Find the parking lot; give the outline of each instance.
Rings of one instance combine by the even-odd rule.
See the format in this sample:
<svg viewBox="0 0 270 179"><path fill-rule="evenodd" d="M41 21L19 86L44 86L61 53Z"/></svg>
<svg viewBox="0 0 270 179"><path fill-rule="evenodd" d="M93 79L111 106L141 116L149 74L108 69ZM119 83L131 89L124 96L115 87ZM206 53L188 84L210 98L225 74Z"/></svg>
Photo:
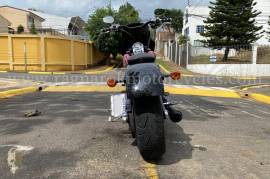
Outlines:
<svg viewBox="0 0 270 179"><path fill-rule="evenodd" d="M171 96L172 100L178 103L176 107L184 113L184 120L177 125L167 120L165 126L167 151L161 160L150 164L143 160L134 144L134 140L129 133L127 124L120 122L108 122L109 112L108 113L110 93L62 93L38 92L15 97L1 101L0 110L0 168L1 178L61 178L65 179L74 178L266 178L270 177L270 106L243 99L238 99L186 96ZM36 109L42 112L39 116L28 118L23 115Z"/></svg>

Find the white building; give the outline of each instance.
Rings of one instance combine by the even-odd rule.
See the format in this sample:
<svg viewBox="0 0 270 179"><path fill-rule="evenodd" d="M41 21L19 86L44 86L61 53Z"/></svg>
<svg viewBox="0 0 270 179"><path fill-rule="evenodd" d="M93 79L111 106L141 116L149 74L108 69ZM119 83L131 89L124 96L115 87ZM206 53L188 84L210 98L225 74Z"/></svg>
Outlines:
<svg viewBox="0 0 270 179"><path fill-rule="evenodd" d="M209 15L210 9L206 6L187 6L184 13L183 25L183 29L182 34L188 37L189 37L190 43L195 46L200 46L202 45L200 41L205 39L206 38L200 35L204 30L205 23L203 22ZM265 31L262 38L257 41L256 43L260 45L270 45L269 39L267 35L266 31L269 31L270 27L269 28L268 22L270 14L270 0L254 0L258 3L255 7L255 9L261 12L262 12L256 19L256 23L261 26L263 26L263 27L262 31Z"/></svg>
<svg viewBox="0 0 270 179"><path fill-rule="evenodd" d="M270 28L269 24L268 23L270 15L270 0L254 0L257 2L257 6L256 4L255 9L261 12L262 12L256 19L256 21L258 25L263 26L263 29L261 30L266 31L263 33L263 37L257 41L257 44L262 45L270 45L268 34L265 32L269 32Z"/></svg>
<svg viewBox="0 0 270 179"><path fill-rule="evenodd" d="M61 34L74 37L75 38L84 39L88 39L88 35L85 29L86 24L84 20L82 20L79 16L73 17L63 17L45 13L40 11L30 9L28 11L41 17L46 20L44 20L41 24L41 27L37 27L37 29L47 33L52 31Z"/></svg>

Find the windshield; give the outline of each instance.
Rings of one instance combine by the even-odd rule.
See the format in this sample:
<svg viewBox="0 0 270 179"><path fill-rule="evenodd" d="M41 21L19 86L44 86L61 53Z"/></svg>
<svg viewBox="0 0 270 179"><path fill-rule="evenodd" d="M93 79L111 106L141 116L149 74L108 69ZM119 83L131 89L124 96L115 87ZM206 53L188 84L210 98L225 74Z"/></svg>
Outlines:
<svg viewBox="0 0 270 179"><path fill-rule="evenodd" d="M146 27L131 28L133 29L128 28L124 28L125 31L129 33L124 33L123 31L122 35L123 39L121 45L121 50L122 54L125 54L131 47L132 49L133 44L137 42L140 42L145 46L149 48L154 51L155 47L155 44L153 39L151 39L149 28L148 26L144 26ZM135 23L127 25L127 27L134 27L141 26L144 24L142 23Z"/></svg>

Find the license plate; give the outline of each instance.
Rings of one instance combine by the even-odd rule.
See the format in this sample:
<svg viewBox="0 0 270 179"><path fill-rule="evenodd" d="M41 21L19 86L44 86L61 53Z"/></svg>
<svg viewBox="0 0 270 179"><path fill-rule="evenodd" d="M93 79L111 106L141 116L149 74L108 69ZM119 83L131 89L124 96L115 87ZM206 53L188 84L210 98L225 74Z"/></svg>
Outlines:
<svg viewBox="0 0 270 179"><path fill-rule="evenodd" d="M115 94L117 95L112 95L111 98L111 116L114 117L118 118L121 117L126 117L127 113L126 115L126 95L124 94Z"/></svg>

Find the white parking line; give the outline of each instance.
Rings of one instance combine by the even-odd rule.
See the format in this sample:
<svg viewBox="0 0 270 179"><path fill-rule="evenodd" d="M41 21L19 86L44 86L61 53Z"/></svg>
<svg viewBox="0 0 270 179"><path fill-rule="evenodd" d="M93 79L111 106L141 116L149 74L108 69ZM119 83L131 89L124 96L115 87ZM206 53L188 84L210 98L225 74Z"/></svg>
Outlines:
<svg viewBox="0 0 270 179"><path fill-rule="evenodd" d="M249 115L259 119L265 119L257 115L250 113L246 111L241 111L241 112Z"/></svg>
<svg viewBox="0 0 270 179"><path fill-rule="evenodd" d="M8 150L8 155L7 159L8 165L12 174L15 174L16 172L22 164L23 156L24 155L28 153L32 150L34 149L34 148L30 146L12 145L4 145L0 147L11 147L9 151Z"/></svg>
<svg viewBox="0 0 270 179"><path fill-rule="evenodd" d="M270 115L270 113L259 109L256 110L262 113Z"/></svg>

